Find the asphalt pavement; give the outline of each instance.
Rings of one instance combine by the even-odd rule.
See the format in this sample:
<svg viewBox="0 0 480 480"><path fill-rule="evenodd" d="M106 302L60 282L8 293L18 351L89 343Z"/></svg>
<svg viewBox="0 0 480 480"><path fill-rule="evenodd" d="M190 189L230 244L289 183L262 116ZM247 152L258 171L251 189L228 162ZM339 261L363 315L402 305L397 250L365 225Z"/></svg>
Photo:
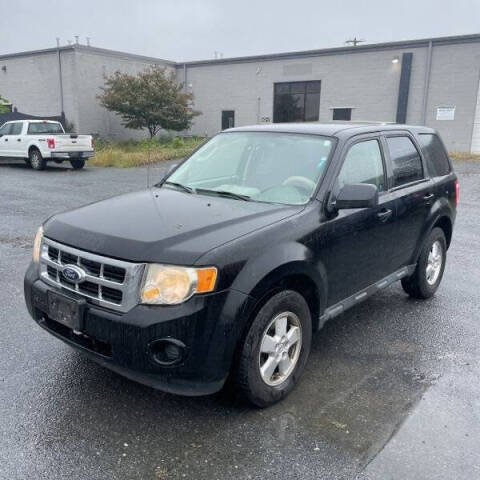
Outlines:
<svg viewBox="0 0 480 480"><path fill-rule="evenodd" d="M78 172L57 164L42 172L33 171L20 162L0 162L0 480L47 479L189 479L359 479L363 480L480 479L480 327L480 163L464 162L456 165L460 181L460 206L443 282L436 296L427 302L408 299L398 283L330 322L314 337L311 357L300 384L286 400L266 410L253 410L237 404L224 393L194 399L155 391L118 376L92 362L40 329L29 317L23 299L23 275L31 258L31 245L36 228L52 214L110 196L146 187L147 169L111 169L89 168ZM150 170L150 184L161 178L167 163Z"/></svg>

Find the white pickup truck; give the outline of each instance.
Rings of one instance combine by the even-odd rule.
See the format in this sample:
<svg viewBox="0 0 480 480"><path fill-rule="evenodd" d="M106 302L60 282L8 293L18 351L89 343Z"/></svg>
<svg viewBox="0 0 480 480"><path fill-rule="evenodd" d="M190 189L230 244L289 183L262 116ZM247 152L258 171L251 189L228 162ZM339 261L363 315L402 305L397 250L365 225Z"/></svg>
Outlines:
<svg viewBox="0 0 480 480"><path fill-rule="evenodd" d="M52 160L59 164L68 159L74 169L80 169L84 167L86 160L94 155L93 136L87 135L69 134L65 132L61 123L53 121L39 120L23 120L21 121L10 121L3 124L0 128L0 158L6 157L11 158L23 158L28 165L37 170L43 170L48 160Z"/></svg>

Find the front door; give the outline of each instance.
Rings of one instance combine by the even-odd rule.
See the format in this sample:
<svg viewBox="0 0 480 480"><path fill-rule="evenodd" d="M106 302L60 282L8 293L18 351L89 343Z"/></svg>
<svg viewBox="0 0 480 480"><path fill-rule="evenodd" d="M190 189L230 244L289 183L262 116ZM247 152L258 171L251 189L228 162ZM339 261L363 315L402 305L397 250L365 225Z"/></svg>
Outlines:
<svg viewBox="0 0 480 480"><path fill-rule="evenodd" d="M7 157L11 156L11 146L12 142L11 141L10 133L12 126L11 122L3 125L0 129L0 156Z"/></svg>
<svg viewBox="0 0 480 480"><path fill-rule="evenodd" d="M235 116L235 112L232 110L226 110L222 111L222 130L232 128L236 125L234 120Z"/></svg>
<svg viewBox="0 0 480 480"><path fill-rule="evenodd" d="M378 205L373 208L349 209L339 210L335 217L321 224L322 237L319 245L321 257L327 270L329 288L327 306L331 306L382 279L394 271L393 261L390 257L390 250L395 228L395 198L388 188L383 151L380 139L376 136L367 136L351 141L343 150L343 161L332 187L333 199L344 185L363 183L376 185L379 192Z"/></svg>

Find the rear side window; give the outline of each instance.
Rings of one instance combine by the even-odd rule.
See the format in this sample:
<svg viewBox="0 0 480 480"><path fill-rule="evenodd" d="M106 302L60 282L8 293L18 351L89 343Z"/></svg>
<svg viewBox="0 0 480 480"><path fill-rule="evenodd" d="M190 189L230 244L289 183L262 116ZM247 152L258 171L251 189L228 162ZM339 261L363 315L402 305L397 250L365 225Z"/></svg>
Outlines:
<svg viewBox="0 0 480 480"><path fill-rule="evenodd" d="M23 124L21 123L12 123L11 126L10 135L20 135L21 133Z"/></svg>
<svg viewBox="0 0 480 480"><path fill-rule="evenodd" d="M340 188L347 184L354 184L363 183L376 185L379 191L385 190L385 180L382 157L378 140L367 140L353 145L348 151L338 177L338 183Z"/></svg>
<svg viewBox="0 0 480 480"><path fill-rule="evenodd" d="M394 187L400 186L419 180L423 178L423 169L420 155L410 138L405 136L399 136L397 137L387 137L386 139L392 163L394 178Z"/></svg>
<svg viewBox="0 0 480 480"><path fill-rule="evenodd" d="M449 174L451 170L447 153L442 143L436 134L419 134L420 142L427 166L428 171L431 176L443 176Z"/></svg>

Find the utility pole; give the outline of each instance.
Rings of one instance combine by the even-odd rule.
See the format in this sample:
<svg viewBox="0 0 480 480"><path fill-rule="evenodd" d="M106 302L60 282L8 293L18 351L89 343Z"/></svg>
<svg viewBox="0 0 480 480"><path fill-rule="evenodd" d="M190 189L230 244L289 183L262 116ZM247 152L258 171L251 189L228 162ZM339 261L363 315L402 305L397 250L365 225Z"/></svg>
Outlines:
<svg viewBox="0 0 480 480"><path fill-rule="evenodd" d="M350 44L355 47L356 46L360 43L362 43L366 41L363 39L358 39L357 37L353 37L353 39L350 39L345 42L346 44Z"/></svg>

